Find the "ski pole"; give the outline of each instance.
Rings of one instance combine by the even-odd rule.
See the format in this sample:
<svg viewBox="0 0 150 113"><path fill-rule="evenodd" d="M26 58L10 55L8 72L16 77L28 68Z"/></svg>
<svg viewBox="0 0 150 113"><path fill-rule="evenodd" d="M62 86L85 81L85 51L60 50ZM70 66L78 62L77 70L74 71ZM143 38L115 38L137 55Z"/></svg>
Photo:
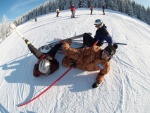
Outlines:
<svg viewBox="0 0 150 113"><path fill-rule="evenodd" d="M124 45L128 45L125 43L115 43L113 44Z"/></svg>
<svg viewBox="0 0 150 113"><path fill-rule="evenodd" d="M22 104L18 105L18 107L21 107L30 103L39 97L49 89L55 84L68 73L73 67L74 66L71 67L63 74L56 80L48 87L43 91L35 97L27 102L26 102Z"/></svg>
<svg viewBox="0 0 150 113"><path fill-rule="evenodd" d="M23 40L24 38L25 37L21 34L13 23L12 22L9 26L19 35Z"/></svg>
<svg viewBox="0 0 150 113"><path fill-rule="evenodd" d="M124 45L128 45L126 43L122 43L116 42L117 43L113 43L113 44ZM107 43L109 42L105 42L103 43Z"/></svg>

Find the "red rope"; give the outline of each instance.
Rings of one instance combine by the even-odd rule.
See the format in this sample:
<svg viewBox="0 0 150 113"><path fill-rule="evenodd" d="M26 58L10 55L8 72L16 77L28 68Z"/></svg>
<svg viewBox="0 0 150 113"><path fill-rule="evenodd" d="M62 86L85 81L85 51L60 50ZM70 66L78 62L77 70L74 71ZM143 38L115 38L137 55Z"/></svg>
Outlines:
<svg viewBox="0 0 150 113"><path fill-rule="evenodd" d="M39 97L49 89L55 84L63 77L74 67L70 67L68 70L55 81L48 87L42 92L38 95L32 99L25 103L18 105L18 107L21 107L30 103Z"/></svg>

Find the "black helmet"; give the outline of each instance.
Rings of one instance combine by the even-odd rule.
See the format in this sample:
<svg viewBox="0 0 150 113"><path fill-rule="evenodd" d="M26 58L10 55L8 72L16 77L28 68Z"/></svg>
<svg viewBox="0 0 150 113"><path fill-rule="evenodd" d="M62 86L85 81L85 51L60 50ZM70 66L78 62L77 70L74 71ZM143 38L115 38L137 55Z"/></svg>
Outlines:
<svg viewBox="0 0 150 113"><path fill-rule="evenodd" d="M112 56L116 53L116 49L118 48L118 45L116 44L111 45L107 46L104 50L108 51L110 53L108 54Z"/></svg>

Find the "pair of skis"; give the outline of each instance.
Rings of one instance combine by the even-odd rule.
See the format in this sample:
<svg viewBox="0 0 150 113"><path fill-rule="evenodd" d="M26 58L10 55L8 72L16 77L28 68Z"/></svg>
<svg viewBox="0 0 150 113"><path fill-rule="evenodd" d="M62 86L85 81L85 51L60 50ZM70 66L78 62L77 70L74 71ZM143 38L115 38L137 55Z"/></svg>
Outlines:
<svg viewBox="0 0 150 113"><path fill-rule="evenodd" d="M38 48L40 49L37 49L44 53L48 53L46 52L50 51L51 48L54 47L55 44L59 43L59 40L63 40L61 39L58 40L52 43L45 45L44 45ZM66 39L62 39L64 40L73 39L71 40L77 39L83 37L83 34L79 34L81 35L74 36ZM61 49L57 52L61 53L63 51ZM89 33L87 34L91 35L93 34ZM73 41L73 43L74 43L74 42Z"/></svg>

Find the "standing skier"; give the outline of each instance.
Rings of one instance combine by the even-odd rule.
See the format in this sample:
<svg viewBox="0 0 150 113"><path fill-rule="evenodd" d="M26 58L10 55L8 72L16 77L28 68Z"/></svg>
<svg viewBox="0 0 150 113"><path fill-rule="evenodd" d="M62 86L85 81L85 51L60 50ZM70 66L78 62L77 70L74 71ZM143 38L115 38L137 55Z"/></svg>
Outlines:
<svg viewBox="0 0 150 113"><path fill-rule="evenodd" d="M29 41L30 40L28 40L24 38L24 40L28 47L32 54L33 53L35 55L38 60L38 61L34 66L33 74L36 78L37 77L41 75L48 75L54 73L59 67L59 62L55 59L55 55L57 51L62 45L61 43L56 44L51 50L47 53L46 54L41 52L34 47Z"/></svg>
<svg viewBox="0 0 150 113"><path fill-rule="evenodd" d="M102 7L103 15L105 15L105 6L103 2Z"/></svg>
<svg viewBox="0 0 150 113"><path fill-rule="evenodd" d="M90 4L91 15L93 11L93 6L91 5Z"/></svg>
<svg viewBox="0 0 150 113"><path fill-rule="evenodd" d="M71 18L75 18L75 13L76 9L73 3L70 8L72 15L71 13Z"/></svg>
<svg viewBox="0 0 150 113"><path fill-rule="evenodd" d="M56 17L58 17L60 12L59 7L57 10L56 8L56 13L57 13Z"/></svg>
<svg viewBox="0 0 150 113"><path fill-rule="evenodd" d="M37 22L37 17L35 17L35 22Z"/></svg>
<svg viewBox="0 0 150 113"><path fill-rule="evenodd" d="M90 34L84 33L83 38L83 47L89 47L93 45L96 41L98 41L97 45L100 46L102 46L104 42L104 40L106 40L108 44L108 45L112 45L112 38L109 34L106 28L107 28L103 22L101 21L103 20L97 19L94 24L96 28L97 28L96 33L94 37L94 38L89 35Z"/></svg>
<svg viewBox="0 0 150 113"><path fill-rule="evenodd" d="M116 44L107 46L105 49L102 49L98 46L87 47L80 49L71 48L69 44L65 42L63 43L62 49L64 53L66 56L63 58L62 63L63 66L70 67L70 66L77 67L79 69L87 71L95 71L100 70L96 79L96 81L92 86L92 88L94 88L98 87L99 84L102 83L103 80L105 75L109 72L110 68L110 60L115 53L118 46Z"/></svg>

